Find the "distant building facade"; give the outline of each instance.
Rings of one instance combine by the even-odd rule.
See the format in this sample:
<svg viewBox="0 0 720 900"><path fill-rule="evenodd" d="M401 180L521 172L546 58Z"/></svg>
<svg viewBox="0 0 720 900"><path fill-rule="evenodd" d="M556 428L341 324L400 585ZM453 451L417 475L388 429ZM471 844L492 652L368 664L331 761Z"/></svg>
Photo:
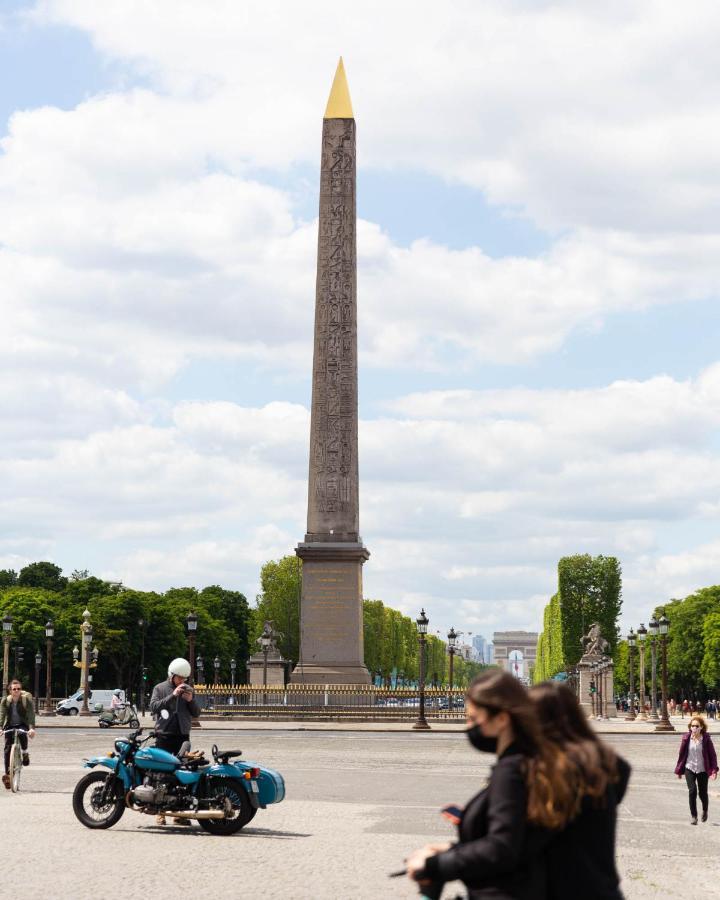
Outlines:
<svg viewBox="0 0 720 900"><path fill-rule="evenodd" d="M535 663L538 636L538 632L518 631L503 631L493 633L493 663L508 671L521 680L525 681L529 680L531 666Z"/></svg>

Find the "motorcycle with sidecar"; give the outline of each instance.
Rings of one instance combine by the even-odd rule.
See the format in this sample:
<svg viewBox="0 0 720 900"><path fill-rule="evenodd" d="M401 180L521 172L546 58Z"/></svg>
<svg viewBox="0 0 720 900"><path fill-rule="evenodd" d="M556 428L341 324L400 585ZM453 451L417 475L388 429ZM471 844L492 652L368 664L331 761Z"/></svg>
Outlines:
<svg viewBox="0 0 720 900"><path fill-rule="evenodd" d="M81 824L92 829L109 828L118 822L127 808L140 813L196 820L205 831L217 835L230 835L240 830L252 820L257 811L284 799L285 788L283 776L272 769L239 759L242 751L212 749L212 761L206 759L203 753L191 753L187 741L176 755L147 744L154 738L154 730L142 738L143 728L114 741L114 749L105 756L96 756L85 761L85 766L93 770L80 779L73 792L73 809Z"/></svg>

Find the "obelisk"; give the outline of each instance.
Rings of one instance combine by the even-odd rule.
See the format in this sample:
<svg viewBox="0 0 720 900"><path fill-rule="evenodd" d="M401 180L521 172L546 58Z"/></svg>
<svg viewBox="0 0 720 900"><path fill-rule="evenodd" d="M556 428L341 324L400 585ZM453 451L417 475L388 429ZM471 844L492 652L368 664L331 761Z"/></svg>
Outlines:
<svg viewBox="0 0 720 900"><path fill-rule="evenodd" d="M369 555L359 535L356 258L356 146L355 123L343 63L340 58L324 117L322 139L309 468L307 534L295 551L303 561L300 621L300 658L291 678L291 683L368 684L371 679L363 661L362 565Z"/></svg>

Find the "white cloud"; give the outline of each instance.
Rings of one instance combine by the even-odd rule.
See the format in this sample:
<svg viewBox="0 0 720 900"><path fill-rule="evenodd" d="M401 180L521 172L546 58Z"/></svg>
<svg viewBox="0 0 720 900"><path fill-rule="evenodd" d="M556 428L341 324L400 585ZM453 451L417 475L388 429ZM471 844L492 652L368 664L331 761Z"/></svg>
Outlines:
<svg viewBox="0 0 720 900"><path fill-rule="evenodd" d="M47 106L14 114L0 155L0 313L5 331L0 367L1 566L75 554L71 565L142 587L168 587L168 580L253 586L261 561L290 552L305 530L308 411L292 402L178 402L165 386L192 362L239 360L264 368L269 380L310 375L316 226L297 217L293 168L317 164L322 111L339 50L344 53L359 127L359 165L430 174L482 189L487 198L554 231L553 244L538 258L490 258L481 246L455 251L424 240L400 247L374 222L358 223L360 364L412 377L417 370L451 373L467 390L421 392L393 400L394 378L386 379L384 417L365 417L361 426L361 523L372 556L365 570L366 591L415 615L424 603L438 625L465 620L481 629L537 626L561 555L574 552L615 553L624 564L627 614L637 618L660 598L712 579L719 494L720 363L686 380L666 374L584 390L562 389L477 390L474 368L490 363L521 363L558 350L576 330L599 330L610 314L713 297L720 283L717 20L715 4L698 2L692 13L668 3L499 3L343 5L229 2L45 0L31 19L85 28L101 54L142 73L146 87L111 90L64 111Z"/></svg>
<svg viewBox="0 0 720 900"><path fill-rule="evenodd" d="M344 53L366 164L420 168L483 188L494 202L516 206L550 227L617 227L618 220L639 232L716 230L720 120L716 100L720 79L715 53L720 29L712 0L694 2L691 16L675 4L653 0L632 4L456 3L446 8L429 2L366 3L363 8L317 0L293 7L281 1L243 7L226 0L209 9L190 0L157 0L153 4L80 0L44 0L40 18L86 29L102 53L136 66L173 98L225 110L234 155L264 165L281 165L299 159L315 161L317 141L313 126L321 114L338 53Z"/></svg>

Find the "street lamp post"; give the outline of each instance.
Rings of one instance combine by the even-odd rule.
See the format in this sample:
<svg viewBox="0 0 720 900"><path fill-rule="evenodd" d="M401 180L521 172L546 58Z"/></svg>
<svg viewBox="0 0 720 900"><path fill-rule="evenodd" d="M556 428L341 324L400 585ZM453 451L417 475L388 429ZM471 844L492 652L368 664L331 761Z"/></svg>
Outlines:
<svg viewBox="0 0 720 900"><path fill-rule="evenodd" d="M636 716L634 702L634 654L636 643L636 636L631 627L627 639L629 650L628 664L629 672L629 706L627 714L625 718L629 721L635 720Z"/></svg>
<svg viewBox="0 0 720 900"><path fill-rule="evenodd" d="M426 641L427 629L429 622L424 610L422 608L420 616L416 621L419 645L419 717L413 725L413 730L429 730L430 727L425 718L425 671Z"/></svg>
<svg viewBox="0 0 720 900"><path fill-rule="evenodd" d="M3 633L3 674L4 694L7 695L9 691L9 652L12 630L12 625L13 621L12 617L9 613L4 616L2 621Z"/></svg>
<svg viewBox="0 0 720 900"><path fill-rule="evenodd" d="M657 710L657 646L656 646L659 629L659 624L654 615L648 624L648 632L651 638L650 642L651 656L651 693L650 702L651 708L649 717L649 721L657 724L660 720Z"/></svg>
<svg viewBox="0 0 720 900"><path fill-rule="evenodd" d="M231 682L231 694L233 706L235 703L235 697L234 693L235 687L235 681L237 664L235 658L231 658L230 662Z"/></svg>
<svg viewBox="0 0 720 900"><path fill-rule="evenodd" d="M264 690L263 695L263 705L267 705L267 675L268 655L272 641L272 634L268 633L264 630L259 640L263 657L263 686Z"/></svg>
<svg viewBox="0 0 720 900"><path fill-rule="evenodd" d="M198 617L192 610L186 617L185 621L188 640L188 658L191 668L191 678L190 683L194 686L197 681L202 681L201 673L196 664L195 650L196 642L196 635L198 623ZM191 728L200 728L201 724L198 717L193 716L191 722Z"/></svg>
<svg viewBox="0 0 720 900"><path fill-rule="evenodd" d="M145 715L145 636L147 625L147 621L142 617L138 619L138 625L141 631L141 654L140 667L139 690L138 698L140 702L140 709L141 715Z"/></svg>
<svg viewBox="0 0 720 900"><path fill-rule="evenodd" d="M37 650L35 657L35 670L34 693L35 712L37 713L39 703L38 699L39 691L39 685L40 669L42 662L42 656L40 650Z"/></svg>
<svg viewBox="0 0 720 900"><path fill-rule="evenodd" d="M213 695L213 706L217 708L217 696L216 691L219 684L219 674L221 663L220 659L217 655L213 660L214 672L214 687L215 689Z"/></svg>
<svg viewBox="0 0 720 900"><path fill-rule="evenodd" d="M637 631L637 635L639 642L640 666L640 709L637 719L640 721L647 721L648 717L645 707L645 657L644 653L645 647L645 642L647 635L647 630L642 622Z"/></svg>
<svg viewBox="0 0 720 900"><path fill-rule="evenodd" d="M46 676L45 707L44 714L47 716L55 716L55 712L52 706L52 648L54 633L54 623L50 618L45 625L45 633L47 641L46 662Z"/></svg>
<svg viewBox="0 0 720 900"><path fill-rule="evenodd" d="M188 641L188 657L191 667L191 676L194 685L196 679L195 662L195 646L198 618L195 613L191 611L186 617L186 626Z"/></svg>
<svg viewBox="0 0 720 900"><path fill-rule="evenodd" d="M88 704L89 694L89 679L90 655L93 632L92 624L90 622L90 613L87 607L83 615L83 622L81 625L81 644L82 656L81 671L83 679L83 703L80 712L80 716L91 716Z"/></svg>
<svg viewBox="0 0 720 900"><path fill-rule="evenodd" d="M448 705L448 715L451 715L452 711L452 700L454 657L456 650L457 633L455 631L453 626L447 634L448 642L449 666L449 682Z"/></svg>
<svg viewBox="0 0 720 900"><path fill-rule="evenodd" d="M662 660L661 673L661 693L662 699L661 718L659 723L655 728L655 732L675 732L674 726L670 723L668 715L667 692L667 637L669 630L669 621L663 613L658 623L658 628L661 645L661 656Z"/></svg>

